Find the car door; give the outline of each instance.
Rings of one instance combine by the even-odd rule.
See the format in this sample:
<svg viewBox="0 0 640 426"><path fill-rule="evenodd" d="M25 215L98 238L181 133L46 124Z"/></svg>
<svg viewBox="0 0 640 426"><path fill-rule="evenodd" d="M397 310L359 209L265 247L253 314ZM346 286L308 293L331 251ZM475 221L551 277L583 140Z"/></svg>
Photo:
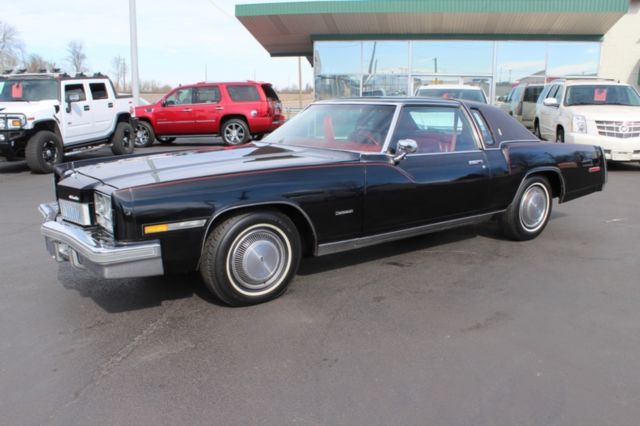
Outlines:
<svg viewBox="0 0 640 426"><path fill-rule="evenodd" d="M178 88L168 95L160 105L156 113L156 134L161 135L174 135L193 134L197 133L195 123L193 112L193 88L188 87L186 88Z"/></svg>
<svg viewBox="0 0 640 426"><path fill-rule="evenodd" d="M212 86L202 86L194 88L194 99L193 110L196 132L200 134L215 134L219 133L220 127L220 119L223 108L220 103L221 99L219 86L214 85Z"/></svg>
<svg viewBox="0 0 640 426"><path fill-rule="evenodd" d="M399 141L409 139L416 142L417 151L408 155L394 166L395 170L388 168L367 171L367 191L365 199L364 233L372 234L448 220L481 213L487 210L490 175L486 163L486 156L480 145L474 126L463 108L452 106L403 106L391 143L390 152L394 152Z"/></svg>
<svg viewBox="0 0 640 426"><path fill-rule="evenodd" d="M532 127L535 115L536 102L542 90L542 86L528 86L525 90L522 106L522 123L528 127Z"/></svg>
<svg viewBox="0 0 640 426"><path fill-rule="evenodd" d="M543 102L540 107L540 130L543 138L549 140L553 140L555 137L555 116L558 108L554 106L550 106L544 105L544 98ZM556 98L560 85L554 83L550 89L545 96L545 98Z"/></svg>
<svg viewBox="0 0 640 426"><path fill-rule="evenodd" d="M93 116L94 128L94 133L96 137L100 137L107 136L112 129L114 121L114 100L109 98L107 87L105 82L88 82L91 99L91 108Z"/></svg>
<svg viewBox="0 0 640 426"><path fill-rule="evenodd" d="M94 133L93 126L93 114L90 107L90 104L87 99L87 89L85 83L76 81L70 80L63 82L63 94L65 102L62 109L63 113L64 140L65 144L71 144L86 141L92 138ZM70 102L72 95L78 95L79 101Z"/></svg>

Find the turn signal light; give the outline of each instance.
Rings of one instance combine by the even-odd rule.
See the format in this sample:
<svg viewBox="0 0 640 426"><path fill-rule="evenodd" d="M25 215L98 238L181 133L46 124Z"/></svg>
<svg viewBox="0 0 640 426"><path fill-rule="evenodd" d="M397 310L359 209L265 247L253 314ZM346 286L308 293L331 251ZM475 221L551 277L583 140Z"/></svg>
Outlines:
<svg viewBox="0 0 640 426"><path fill-rule="evenodd" d="M155 225L148 225L144 227L144 233L147 234L157 233L161 232L165 232L169 230L169 228L168 224L157 224Z"/></svg>

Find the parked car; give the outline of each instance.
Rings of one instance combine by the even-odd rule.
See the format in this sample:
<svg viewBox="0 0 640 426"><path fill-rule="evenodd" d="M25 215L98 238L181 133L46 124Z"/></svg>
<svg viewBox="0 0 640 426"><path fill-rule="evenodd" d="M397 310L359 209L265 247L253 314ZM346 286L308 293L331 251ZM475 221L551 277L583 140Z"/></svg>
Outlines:
<svg viewBox="0 0 640 426"><path fill-rule="evenodd" d="M64 155L80 150L84 151L108 144L116 155L131 154L134 149L134 129L135 124L133 100L130 96L117 95L111 82L105 75L97 74L89 77L82 74L73 77L57 73L20 73L0 75L0 154L8 160L17 160L25 158L31 171L35 173L51 173L55 165L63 161Z"/></svg>
<svg viewBox="0 0 640 426"><path fill-rule="evenodd" d="M532 129L534 126L534 122L536 111L536 103L541 93L544 88L544 84L523 83L513 88L504 100L499 107L509 114L513 116L526 127Z"/></svg>
<svg viewBox="0 0 640 426"><path fill-rule="evenodd" d="M139 122L136 132L136 145L140 147L150 146L156 139L163 144L170 144L178 137L190 137L220 135L226 145L236 145L245 143L252 139L259 139L280 126L285 120L282 111L282 105L276 92L269 83L248 81L244 82L210 83L206 82L182 86L174 89L154 104L136 107L136 112Z"/></svg>
<svg viewBox="0 0 640 426"><path fill-rule="evenodd" d="M481 87L469 85L426 85L424 86L420 86L416 91L415 96L426 97L444 98L447 99L451 98L456 99L473 101L487 104L487 99L485 94Z"/></svg>
<svg viewBox="0 0 640 426"><path fill-rule="evenodd" d="M606 165L601 149L591 145L560 145L541 142L514 119L493 106L456 101L406 97L379 99L364 98L317 102L261 141L230 148L212 147L132 157L117 161L86 160L56 168L56 202L39 206L46 218L42 228L49 254L105 278L136 277L199 270L206 285L218 298L231 305L247 305L266 301L282 295L293 278L302 255L325 255L497 218L506 234L514 240L528 240L539 236L549 220L553 197L562 203L602 189L606 181Z"/></svg>
<svg viewBox="0 0 640 426"><path fill-rule="evenodd" d="M538 101L535 122L535 133L542 138L564 143L587 143L602 146L607 160L624 162L631 161L640 161L640 95L632 86L606 80L582 80L564 80L554 81L546 86Z"/></svg>

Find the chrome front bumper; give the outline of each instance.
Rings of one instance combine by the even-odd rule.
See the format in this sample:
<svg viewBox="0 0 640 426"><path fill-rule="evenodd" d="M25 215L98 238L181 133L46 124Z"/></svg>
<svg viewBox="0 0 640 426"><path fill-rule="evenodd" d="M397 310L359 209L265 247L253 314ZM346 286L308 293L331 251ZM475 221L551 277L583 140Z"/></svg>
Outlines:
<svg viewBox="0 0 640 426"><path fill-rule="evenodd" d="M59 262L69 261L74 268L87 270L102 278L121 278L163 275L164 271L162 262L161 247L159 241L125 244L118 244L113 241L99 241L93 238L90 232L79 226L68 223L58 219L59 212L57 203L40 204L39 211L44 215L44 222L41 227L41 231L45 239L46 248L51 256Z"/></svg>

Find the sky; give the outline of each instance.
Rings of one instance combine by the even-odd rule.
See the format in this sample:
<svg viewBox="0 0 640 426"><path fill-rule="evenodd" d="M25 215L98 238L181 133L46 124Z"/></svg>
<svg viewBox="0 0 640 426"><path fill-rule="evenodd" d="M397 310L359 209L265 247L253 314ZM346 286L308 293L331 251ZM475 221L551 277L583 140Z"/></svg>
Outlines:
<svg viewBox="0 0 640 426"><path fill-rule="evenodd" d="M235 17L235 4L261 3L267 0L246 0L237 2L225 0L137 0L139 74L142 80L156 80L172 86L205 80L205 67L207 81L226 81L254 79L270 82L280 88L297 84L298 78L297 58L272 58ZM93 72L113 73L113 57L123 56L130 65L129 0L111 0L107 2L96 0L21 0L4 9L0 19L16 28L28 54L35 53L63 68L68 67L66 47L69 41L76 39L84 43L88 68ZM303 87L313 81L313 71L307 60L302 60Z"/></svg>

